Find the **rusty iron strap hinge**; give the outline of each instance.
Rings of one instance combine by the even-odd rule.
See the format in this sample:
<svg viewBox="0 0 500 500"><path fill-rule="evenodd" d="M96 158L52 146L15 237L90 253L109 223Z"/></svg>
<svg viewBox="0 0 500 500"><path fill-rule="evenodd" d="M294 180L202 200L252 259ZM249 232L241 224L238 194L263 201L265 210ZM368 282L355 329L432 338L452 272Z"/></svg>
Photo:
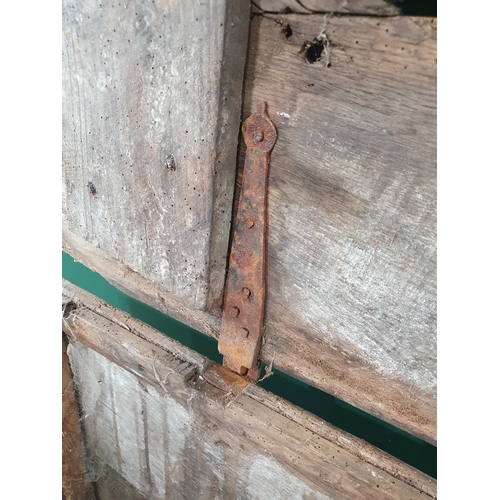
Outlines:
<svg viewBox="0 0 500 500"><path fill-rule="evenodd" d="M265 297L266 245L268 166L271 151L277 139L276 128L266 113L264 101L257 104L256 111L243 123L242 134L247 148L243 175L242 186L230 256L221 328L218 347L220 353L224 354L224 365L253 382L258 379L260 371L260 362L258 358L261 342L264 314Z"/></svg>

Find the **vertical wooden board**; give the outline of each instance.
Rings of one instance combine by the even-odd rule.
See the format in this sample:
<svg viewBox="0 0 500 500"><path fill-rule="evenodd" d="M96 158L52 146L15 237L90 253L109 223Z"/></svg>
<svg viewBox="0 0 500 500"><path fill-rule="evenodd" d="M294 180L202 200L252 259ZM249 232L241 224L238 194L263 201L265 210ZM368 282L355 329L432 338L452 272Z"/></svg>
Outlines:
<svg viewBox="0 0 500 500"><path fill-rule="evenodd" d="M191 2L158 0L151 2L65 0L63 6L63 226L83 241L88 242L197 309L206 310L219 305L224 281L234 183L243 73L248 33L249 4L232 0L216 2Z"/></svg>
<svg viewBox="0 0 500 500"><path fill-rule="evenodd" d="M89 446L97 461L108 465L138 491L150 499L171 498L196 498L259 499L268 496L275 498L301 498L325 499L330 497L315 491L281 467L277 461L256 452L249 447L244 453L232 448L233 437L187 404L181 404L171 397L161 394L152 386L141 384L136 377L93 351L75 343L71 348L71 360L78 377L86 419L85 424L89 434Z"/></svg>
<svg viewBox="0 0 500 500"><path fill-rule="evenodd" d="M86 450L80 420L80 414L73 383L72 375L67 353L67 344L63 334L62 345L62 489L65 500L95 500L92 482L88 476Z"/></svg>
<svg viewBox="0 0 500 500"><path fill-rule="evenodd" d="M436 438L436 19L398 17L390 18L281 15L255 17L252 22L245 88L244 119L250 114L256 101L267 100L270 115L278 130L278 140L271 156L269 190L268 288L265 341L261 358L274 361L274 366L435 444ZM311 49L311 44L323 42L321 49ZM306 61L307 56L320 56L316 62ZM241 150L240 170L244 162Z"/></svg>

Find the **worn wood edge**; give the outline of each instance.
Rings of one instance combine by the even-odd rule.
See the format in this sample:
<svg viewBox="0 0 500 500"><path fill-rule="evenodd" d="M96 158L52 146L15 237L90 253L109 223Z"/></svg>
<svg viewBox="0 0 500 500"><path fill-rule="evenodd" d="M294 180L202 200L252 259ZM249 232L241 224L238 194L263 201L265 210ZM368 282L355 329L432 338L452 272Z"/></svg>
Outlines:
<svg viewBox="0 0 500 500"><path fill-rule="evenodd" d="M161 389L165 390L165 384L182 385L197 374L198 368L194 365L179 358L167 351L147 342L84 306L80 308L71 310L67 316L63 316L63 330L70 339L74 340L100 354L131 373ZM119 339L118 344L115 339Z"/></svg>
<svg viewBox="0 0 500 500"><path fill-rule="evenodd" d="M62 238L62 250L69 254L76 261L81 263L93 271L99 274L114 287L131 297L213 338L218 338L220 327L220 317L218 317L217 312L209 313L192 308L183 301L177 298L165 289L153 283L127 266L110 257L103 251L63 227Z"/></svg>
<svg viewBox="0 0 500 500"><path fill-rule="evenodd" d="M279 352L274 345L264 344L261 349L261 360L272 359L274 367L298 380L323 391L396 427L432 445L437 447L436 424L436 415L434 410L428 410L425 414L418 411L430 407L428 399L410 405L405 394L405 386L400 382L392 381L390 386L384 390L382 384L384 377L371 371L360 364L360 369L364 371L365 375L373 380L377 380L380 384L375 384L375 390L365 394L356 389L356 379L346 380L342 378L332 377L330 374L335 368L330 365L323 365L321 371L311 364L304 370L297 369L303 359L295 353L288 355L284 352ZM405 411L403 414L398 403L402 398ZM418 418L424 414L424 423L419 422ZM425 415L433 415L432 419L425 419ZM380 396L385 399L381 402Z"/></svg>
<svg viewBox="0 0 500 500"><path fill-rule="evenodd" d="M112 310L107 309L114 319L109 319L95 311L92 306L81 299L71 300L72 306L63 308L62 327L63 331L71 340L75 340L104 356L133 374L154 384L157 388L164 389L164 384L168 383L183 384L188 380L204 369L209 360L196 353L187 356L185 351L176 346L176 342L168 338L162 339L161 333L156 332L155 339L151 339L151 328L144 324L142 336L138 334L137 329L132 333L132 327L127 325L127 318L121 317L122 326L116 321Z"/></svg>
<svg viewBox="0 0 500 500"><path fill-rule="evenodd" d="M437 498L437 483L435 479L362 440L332 425L315 415L298 407L284 399L269 392L255 384L251 384L244 378L214 363L208 366L207 370L203 373L203 378L213 385L226 393L229 401L236 400L243 394L308 430L318 438L322 438L347 451L361 460L372 465L433 498Z"/></svg>
<svg viewBox="0 0 500 500"><path fill-rule="evenodd" d="M380 16L393 16L401 14L401 8L389 1L385 0L284 0L252 0L252 13L256 14L263 13L283 13L316 14L320 13L331 14L350 14Z"/></svg>
<svg viewBox="0 0 500 500"><path fill-rule="evenodd" d="M197 367L198 371L203 371L210 362L207 358L163 334L146 324L124 312L118 310L92 294L82 289L76 285L64 279L62 281L62 291L63 311L66 310L68 314L72 309L81 308L86 308L96 312L102 317L127 330L137 336L161 349L172 353L175 357L188 362Z"/></svg>
<svg viewBox="0 0 500 500"><path fill-rule="evenodd" d="M221 306L223 300L230 238L231 216L237 164L239 130L243 104L243 82L250 25L250 5L236 0L227 0L226 7L219 90L216 145L217 149L213 158L214 177L213 182L212 229L210 237L209 274L209 288L207 296L206 309L211 310Z"/></svg>
<svg viewBox="0 0 500 500"><path fill-rule="evenodd" d="M94 487L89 475L87 453L83 431L80 420L80 410L73 382L72 374L67 352L67 340L63 334L62 339L62 489L65 500L95 500Z"/></svg>
<svg viewBox="0 0 500 500"><path fill-rule="evenodd" d="M282 398L268 392L256 385L250 385L245 391L246 395L258 401L265 401L265 405L289 419L303 426L311 431L348 451L362 460L384 470L407 484L420 490L433 498L437 498L437 480L397 459L389 454L369 444L365 441L339 429L329 424L325 426L325 421L315 415L293 405Z"/></svg>
<svg viewBox="0 0 500 500"><path fill-rule="evenodd" d="M200 384L208 384L204 391L213 392L215 398L224 406L235 404L259 405L259 413L252 412L259 415L266 409L309 431L315 439L324 440L344 450L360 460L431 497L436 498L436 480L363 441L255 385L249 383L242 377L214 363L163 335L151 327L108 305L72 284L65 282L63 292L63 305L71 304L63 320L63 329L71 339L94 350L135 375L152 384L160 391L183 390L188 381L195 387Z"/></svg>

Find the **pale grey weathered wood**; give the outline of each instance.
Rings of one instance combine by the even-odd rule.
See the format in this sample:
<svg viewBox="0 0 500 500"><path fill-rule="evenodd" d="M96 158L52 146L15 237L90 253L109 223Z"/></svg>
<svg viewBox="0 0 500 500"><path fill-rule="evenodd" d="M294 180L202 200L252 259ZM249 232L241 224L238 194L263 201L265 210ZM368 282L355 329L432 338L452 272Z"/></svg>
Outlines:
<svg viewBox="0 0 500 500"><path fill-rule="evenodd" d="M62 246L64 251L68 253L77 261L104 277L110 284L131 297L154 308L191 327L211 337L217 337L220 327L220 318L217 311L209 312L197 310L190 306L184 301L167 292L164 288L152 282L140 274L131 270L125 265L109 256L106 252L94 246L68 230L63 228Z"/></svg>
<svg viewBox="0 0 500 500"><path fill-rule="evenodd" d="M124 488L123 498L195 498L260 499L269 498L402 499L435 497L436 481L364 443L365 452L371 455L370 464L352 449L351 436L259 388L248 386L244 379L216 365L197 361L199 355L193 353L184 366L179 344L66 282L63 296L73 298L77 307L63 320L63 328L73 340L70 357L82 403L99 493L111 491L105 481L111 481L114 489ZM160 358L156 348L161 345L165 350L160 373L152 361ZM197 374L186 381L185 372L194 369ZM399 477L390 469L399 466ZM131 325L131 331L119 325Z"/></svg>
<svg viewBox="0 0 500 500"><path fill-rule="evenodd" d="M333 14L334 13L388 16L400 15L401 9L392 2L385 0L252 0L252 11L255 13L289 13L291 12L304 14L321 13Z"/></svg>
<svg viewBox="0 0 500 500"><path fill-rule="evenodd" d="M197 309L208 310L220 304L225 274L241 105L242 82L248 33L249 3L232 0L213 2L155 1L149 2L65 0L63 7L63 199L64 226L72 233L104 251L110 256Z"/></svg>
<svg viewBox="0 0 500 500"><path fill-rule="evenodd" d="M274 366L435 444L436 436L436 19L400 17L391 18L282 15L253 18L245 87L244 119L251 113L256 101L267 100L269 114L278 129L278 140L271 156L269 193L268 270L264 360L274 359ZM318 38L326 42L320 61L306 62L301 48ZM282 31L284 24L289 24L292 34L287 38ZM243 148L240 155L240 170L243 166Z"/></svg>

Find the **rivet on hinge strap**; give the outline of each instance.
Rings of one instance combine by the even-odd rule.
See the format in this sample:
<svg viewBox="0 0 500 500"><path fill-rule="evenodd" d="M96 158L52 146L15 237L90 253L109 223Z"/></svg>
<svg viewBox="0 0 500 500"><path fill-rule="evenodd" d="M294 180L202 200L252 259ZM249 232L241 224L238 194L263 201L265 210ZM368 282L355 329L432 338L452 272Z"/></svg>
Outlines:
<svg viewBox="0 0 500 500"><path fill-rule="evenodd" d="M276 128L266 113L264 102L259 102L255 112L243 123L242 133L247 148L243 176L242 187L230 256L221 329L218 346L219 352L224 355L224 365L241 375L246 375L249 380L257 381L260 371L260 364L258 357L261 342L265 300L267 213L267 200L268 170L270 153L277 139Z"/></svg>

